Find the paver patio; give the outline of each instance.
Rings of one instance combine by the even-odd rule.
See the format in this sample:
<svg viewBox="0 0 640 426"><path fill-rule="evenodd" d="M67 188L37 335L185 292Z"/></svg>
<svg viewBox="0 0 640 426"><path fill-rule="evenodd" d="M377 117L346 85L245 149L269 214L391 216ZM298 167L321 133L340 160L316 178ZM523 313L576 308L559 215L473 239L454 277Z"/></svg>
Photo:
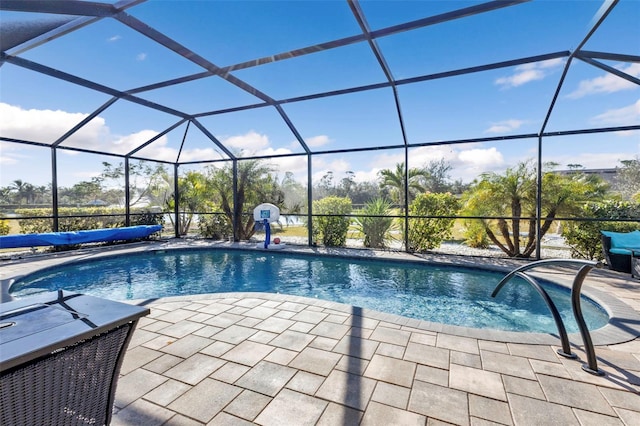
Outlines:
<svg viewBox="0 0 640 426"><path fill-rule="evenodd" d="M593 271L584 287L618 298L623 314L614 328L593 334L599 366L606 375L593 376L580 368L586 360L579 337L570 335L578 360L558 356L559 342L554 336L494 332L439 325L316 299L265 293L232 293L173 297L141 302L151 309L150 315L141 319L128 348L117 389L112 425L234 425L251 424L274 425L427 425L446 424L471 425L497 424L516 425L640 425L640 281L610 271ZM569 280L573 275L555 271L557 280ZM3 272L14 274L22 267L10 264Z"/></svg>

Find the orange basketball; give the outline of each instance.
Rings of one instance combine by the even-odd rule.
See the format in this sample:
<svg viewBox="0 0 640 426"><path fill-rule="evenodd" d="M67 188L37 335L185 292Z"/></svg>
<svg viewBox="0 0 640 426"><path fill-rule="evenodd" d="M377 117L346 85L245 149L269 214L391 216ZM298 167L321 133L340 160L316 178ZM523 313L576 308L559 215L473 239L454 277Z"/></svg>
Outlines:
<svg viewBox="0 0 640 426"><path fill-rule="evenodd" d="M275 243L273 244L280 244L281 241L279 237L275 237L277 238L274 238L273 242Z"/></svg>

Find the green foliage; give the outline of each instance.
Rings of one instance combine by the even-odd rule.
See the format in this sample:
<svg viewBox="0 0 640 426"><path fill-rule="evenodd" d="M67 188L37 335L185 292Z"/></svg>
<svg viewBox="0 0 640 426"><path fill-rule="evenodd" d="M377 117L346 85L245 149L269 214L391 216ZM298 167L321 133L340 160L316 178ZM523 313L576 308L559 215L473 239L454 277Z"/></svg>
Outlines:
<svg viewBox="0 0 640 426"><path fill-rule="evenodd" d="M640 225L638 221L633 222L623 221L619 222L611 221L603 222L591 221L572 221L565 223L562 234L566 242L571 246L572 257L593 260L603 260L600 230L619 232L627 232L639 229ZM612 220L619 219L640 218L640 203L614 200L606 200L604 201L587 203L581 207L580 217Z"/></svg>
<svg viewBox="0 0 640 426"><path fill-rule="evenodd" d="M409 228L408 241L410 250L421 252L438 247L444 240L450 237L454 223L454 219L436 217L417 217L409 219ZM410 216L452 216L456 214L459 208L459 202L456 197L449 193L424 193L418 195L414 200L409 207L409 212Z"/></svg>
<svg viewBox="0 0 640 426"><path fill-rule="evenodd" d="M125 226L125 212L123 208L100 207L62 207L58 209L59 219L59 231L72 231L122 227ZM33 233L52 232L52 219L43 217L36 219L19 219L18 223L23 234ZM45 209L16 209L16 214L23 217L52 216L52 209L47 208Z"/></svg>
<svg viewBox="0 0 640 426"><path fill-rule="evenodd" d="M213 214L209 215L200 215L198 222L198 227L201 237L219 240L222 239L227 239L233 235L233 229L226 216L219 214Z"/></svg>
<svg viewBox="0 0 640 426"><path fill-rule="evenodd" d="M357 213L363 217L356 218L355 223L358 230L365 236L364 241L364 246L372 248L384 248L387 241L391 239L388 232L392 229L393 223L393 218L389 217L393 212L390 202L383 198L376 198L366 203L367 204Z"/></svg>
<svg viewBox="0 0 640 426"><path fill-rule="evenodd" d="M344 246L346 242L347 233L351 222L349 217L341 216L350 214L352 210L352 203L350 198L330 196L313 202L313 211L314 215L339 215L337 216L315 216L312 221L314 240L317 236L322 242L325 246L331 246L335 247Z"/></svg>
<svg viewBox="0 0 640 426"><path fill-rule="evenodd" d="M408 178L407 176L404 163L397 163L395 170L384 169L379 172L381 180L381 188L388 191L393 201L400 207L401 211L404 211L405 205L405 177L407 180L409 200L410 202L416 194L424 190L423 182L428 178L428 174L424 169L416 168L408 168Z"/></svg>
<svg viewBox="0 0 640 426"><path fill-rule="evenodd" d="M0 235L8 235L10 231L9 221L4 219L0 219Z"/></svg>
<svg viewBox="0 0 640 426"><path fill-rule="evenodd" d="M58 228L59 232L125 227L125 209L113 207L61 207L58 211L59 217ZM14 212L25 219L19 219L18 223L23 234L52 232L53 221L50 217L53 213L51 208L40 208L36 209L18 209ZM136 211L132 209L132 225L147 225L164 224L164 214L142 211L140 215L135 215ZM33 219L26 219L27 217L36 217Z"/></svg>
<svg viewBox="0 0 640 426"><path fill-rule="evenodd" d="M272 173L274 170L272 165L256 160L243 160L237 162L237 190L234 198L233 189L233 169L231 165L227 165L221 168L210 168L207 181L211 188L213 195L219 204L221 210L226 216L229 222L235 225L235 239L240 240L249 240L255 233L253 214L244 214L246 209L252 212L254 207L265 202L271 203L283 210L284 200L284 194L278 182Z"/></svg>
<svg viewBox="0 0 640 426"><path fill-rule="evenodd" d="M481 222L486 234L491 241L509 256L527 258L536 250L536 231L537 171L531 162L523 162L501 174L491 172L483 174L464 195L464 208L462 214L470 216L487 216ZM587 201L601 199L606 190L606 185L600 177L578 173L562 175L549 170L542 174L542 223L540 229L540 238L546 234L559 214L571 215L576 213L581 205Z"/></svg>
<svg viewBox="0 0 640 426"><path fill-rule="evenodd" d="M465 240L465 244L469 246L469 247L485 249L489 247L490 241L485 230L481 220L477 219L470 219L465 221L465 229L464 234Z"/></svg>
<svg viewBox="0 0 640 426"><path fill-rule="evenodd" d="M133 216L131 221L132 225L164 225L164 213L160 212L152 212L147 210L137 215Z"/></svg>
<svg viewBox="0 0 640 426"><path fill-rule="evenodd" d="M186 235L190 228L193 219L196 212L200 210L204 211L208 201L211 197L212 190L204 175L199 172L194 171L190 171L178 178L178 191L179 195L178 206L178 224L174 223L175 219L173 215L169 216L174 228L178 230L179 235ZM165 202L166 208L174 212L175 206L175 194L172 194Z"/></svg>

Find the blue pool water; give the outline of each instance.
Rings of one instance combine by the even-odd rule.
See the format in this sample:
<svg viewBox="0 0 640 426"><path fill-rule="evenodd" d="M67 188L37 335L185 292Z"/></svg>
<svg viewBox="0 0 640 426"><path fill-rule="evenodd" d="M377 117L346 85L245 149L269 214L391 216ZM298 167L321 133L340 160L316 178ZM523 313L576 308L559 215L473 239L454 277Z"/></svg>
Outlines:
<svg viewBox="0 0 640 426"><path fill-rule="evenodd" d="M119 256L72 264L42 271L14 283L9 292L17 298L36 293L61 289L117 300L147 299L168 296L224 292L270 292L318 298L434 322L471 327L518 331L557 333L550 311L538 293L523 280L515 279L507 283L495 299L490 294L505 274L480 269L385 261L362 260L268 252L212 249L208 250L180 250ZM543 281L543 286L560 310L568 332L577 332L578 328L572 314L569 290ZM588 299L583 299L581 308L591 330L604 326L608 320L607 312Z"/></svg>

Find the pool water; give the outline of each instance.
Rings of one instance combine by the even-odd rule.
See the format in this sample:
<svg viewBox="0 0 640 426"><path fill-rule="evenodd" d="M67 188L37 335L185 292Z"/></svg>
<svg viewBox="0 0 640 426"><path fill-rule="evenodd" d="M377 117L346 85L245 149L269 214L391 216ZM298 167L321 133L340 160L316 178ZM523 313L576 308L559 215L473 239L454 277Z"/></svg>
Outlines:
<svg viewBox="0 0 640 426"><path fill-rule="evenodd" d="M226 292L264 292L288 294L322 299L433 322L478 328L533 332L556 333L557 329L548 308L538 293L526 282L518 278L509 281L495 299L490 294L505 274L488 270L407 262L381 261L254 251L209 249L205 250L176 250L109 257L99 260L80 262L45 270L25 277L10 288L11 295L18 298L41 292L63 289L115 300L149 299L168 296ZM561 312L568 332L577 332L578 328L572 313L569 290L551 283L540 282ZM604 326L608 321L607 312L589 299L583 298L581 306L585 320L591 330Z"/></svg>

